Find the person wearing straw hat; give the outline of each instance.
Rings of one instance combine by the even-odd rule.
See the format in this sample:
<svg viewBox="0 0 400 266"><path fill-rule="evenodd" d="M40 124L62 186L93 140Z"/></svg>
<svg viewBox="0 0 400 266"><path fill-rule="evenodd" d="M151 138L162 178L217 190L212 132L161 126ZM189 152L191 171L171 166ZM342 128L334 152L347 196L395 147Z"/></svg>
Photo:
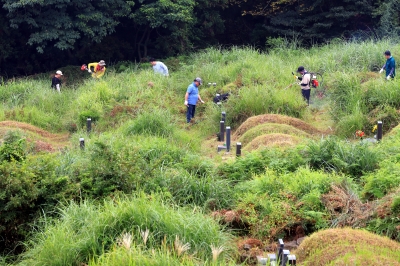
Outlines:
<svg viewBox="0 0 400 266"><path fill-rule="evenodd" d="M101 60L97 63L92 63L88 64L88 72L91 73L93 78L101 78L104 74L106 70L105 64L106 66L106 64L104 60ZM93 72L91 69L93 66Z"/></svg>
<svg viewBox="0 0 400 266"><path fill-rule="evenodd" d="M198 77L194 79L193 83L189 85L187 91L185 95L185 99L184 103L187 107L187 123L193 122L195 120L191 120L194 118L196 105L199 100L202 104L203 103L205 102L202 100L198 89L201 84L202 86L202 82L201 78Z"/></svg>
<svg viewBox="0 0 400 266"><path fill-rule="evenodd" d="M63 74L62 73L60 70L57 70L55 75L53 76L52 81L51 88L52 88L58 91L59 93L60 91L61 83L61 79L60 79Z"/></svg>

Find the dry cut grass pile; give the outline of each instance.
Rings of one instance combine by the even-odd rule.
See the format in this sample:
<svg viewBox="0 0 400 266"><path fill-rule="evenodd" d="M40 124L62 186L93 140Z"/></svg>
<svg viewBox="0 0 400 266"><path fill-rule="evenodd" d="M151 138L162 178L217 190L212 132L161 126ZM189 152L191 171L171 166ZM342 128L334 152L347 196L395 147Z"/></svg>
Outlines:
<svg viewBox="0 0 400 266"><path fill-rule="evenodd" d="M310 265L314 266L331 265L387 265L396 266L400 265L400 243L394 241L387 238L376 235L366 231L347 228L342 229L330 229L318 232L305 239L296 251L297 260L300 265Z"/></svg>
<svg viewBox="0 0 400 266"><path fill-rule="evenodd" d="M269 123L286 124L305 132L312 135L317 135L325 133L321 131L307 123L299 119L287 116L275 114L265 114L251 117L246 120L235 132L234 137L236 139L240 138L245 132L254 127L264 123Z"/></svg>
<svg viewBox="0 0 400 266"><path fill-rule="evenodd" d="M268 134L259 136L255 138L248 144L244 147L245 152L246 151L251 151L257 149L261 147L279 147L281 148L294 146L300 143L302 139L298 137L290 135L277 133L275 134Z"/></svg>

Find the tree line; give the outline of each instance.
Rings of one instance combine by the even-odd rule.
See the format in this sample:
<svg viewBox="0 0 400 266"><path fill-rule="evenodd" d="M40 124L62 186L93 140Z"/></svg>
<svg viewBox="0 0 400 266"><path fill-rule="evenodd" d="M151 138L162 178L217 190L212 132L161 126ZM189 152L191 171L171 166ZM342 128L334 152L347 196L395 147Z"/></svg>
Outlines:
<svg viewBox="0 0 400 266"><path fill-rule="evenodd" d="M256 0L138 0L132 1L118 0L0 0L1 5L0 12L0 75L6 78L21 75L30 75L70 65L77 65L102 59L112 63L124 60L142 61L149 57L162 58L189 53L196 50L216 45L228 46L233 45L251 45L262 49L279 44L280 37L301 41L302 45L311 45L328 41L334 38L371 38L394 37L398 35L399 23L400 0L339 0L335 1L325 0L272 0L268 1Z"/></svg>

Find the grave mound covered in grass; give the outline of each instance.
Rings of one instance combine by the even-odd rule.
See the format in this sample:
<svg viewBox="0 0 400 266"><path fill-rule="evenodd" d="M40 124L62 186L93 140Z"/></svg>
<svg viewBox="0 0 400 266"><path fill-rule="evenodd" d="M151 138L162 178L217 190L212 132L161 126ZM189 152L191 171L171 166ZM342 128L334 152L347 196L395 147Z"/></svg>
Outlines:
<svg viewBox="0 0 400 266"><path fill-rule="evenodd" d="M246 145L256 138L263 135L270 134L276 134L276 133L289 135L293 136L309 138L310 136L311 135L301 130L289 125L285 124L268 123L264 123L247 130L239 139L239 141L243 144L241 145Z"/></svg>
<svg viewBox="0 0 400 266"><path fill-rule="evenodd" d="M253 128L261 124L268 123L284 124L289 125L297 129L305 132L309 134L314 135L322 134L323 132L314 127L300 119L295 118L283 115L273 114L265 114L251 117L246 120L236 131L234 137L236 139L240 138L244 133Z"/></svg>
<svg viewBox="0 0 400 266"><path fill-rule="evenodd" d="M316 266L321 265L400 265L400 244L387 238L370 233L366 231L347 228L342 229L330 229L318 232L305 239L296 251L297 260L300 265L311 265Z"/></svg>
<svg viewBox="0 0 400 266"><path fill-rule="evenodd" d="M292 136L292 135L276 133L277 134L268 134L259 136L255 138L248 144L244 147L245 152L246 151L250 151L255 150L262 147L277 147L281 148L286 147L290 147L295 146L301 142L301 138L300 137Z"/></svg>
<svg viewBox="0 0 400 266"><path fill-rule="evenodd" d="M45 151L52 152L62 148L68 146L69 136L68 134L55 134L42 129L33 125L21 122L13 121L0 121L0 139L4 138L10 131L15 131L18 133L30 143L34 151L38 152L41 151Z"/></svg>

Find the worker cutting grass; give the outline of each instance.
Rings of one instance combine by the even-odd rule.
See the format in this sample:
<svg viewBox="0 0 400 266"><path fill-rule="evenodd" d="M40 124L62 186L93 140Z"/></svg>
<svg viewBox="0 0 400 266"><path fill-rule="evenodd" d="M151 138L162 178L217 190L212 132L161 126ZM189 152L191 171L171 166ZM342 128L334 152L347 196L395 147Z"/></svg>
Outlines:
<svg viewBox="0 0 400 266"><path fill-rule="evenodd" d="M385 63L382 67L379 73L382 73L385 69L386 71L386 79L389 80L394 78L396 73L395 72L395 67L396 65L395 60L391 54L392 53L388 50L384 52L384 55L386 59L387 59Z"/></svg>
<svg viewBox="0 0 400 266"><path fill-rule="evenodd" d="M105 66L106 64L104 60L100 60L98 63L90 63L88 66L84 64L81 68L82 71L86 70L90 73L92 73L92 77L95 78L100 78L105 74L106 68ZM93 68L93 71L90 69Z"/></svg>

